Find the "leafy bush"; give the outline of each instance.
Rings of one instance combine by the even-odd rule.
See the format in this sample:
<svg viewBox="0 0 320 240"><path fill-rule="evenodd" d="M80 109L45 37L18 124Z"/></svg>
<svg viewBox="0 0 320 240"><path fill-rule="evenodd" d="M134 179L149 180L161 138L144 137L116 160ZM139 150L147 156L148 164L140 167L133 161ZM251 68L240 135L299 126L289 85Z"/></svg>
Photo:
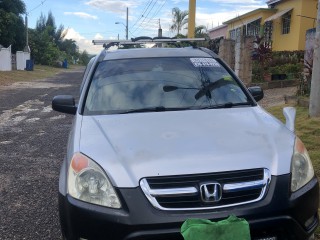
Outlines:
<svg viewBox="0 0 320 240"><path fill-rule="evenodd" d="M288 79L299 79L303 71L303 67L302 60L304 57L304 51L284 51L280 52L272 52L269 60L262 63L259 61L253 61L253 75L252 82L264 82L263 73L278 74L286 74Z"/></svg>

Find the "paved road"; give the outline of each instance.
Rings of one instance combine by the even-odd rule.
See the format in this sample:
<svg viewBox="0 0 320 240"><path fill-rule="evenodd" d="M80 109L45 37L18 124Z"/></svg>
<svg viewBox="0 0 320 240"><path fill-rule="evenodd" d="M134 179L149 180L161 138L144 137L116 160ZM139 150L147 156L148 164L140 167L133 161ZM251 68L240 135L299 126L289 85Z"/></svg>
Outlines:
<svg viewBox="0 0 320 240"><path fill-rule="evenodd" d="M26 83L21 83L0 88L0 236L0 240L25 239L61 239L57 204L58 184L58 177L61 163L65 155L67 137L72 120L72 116L54 112L51 108L51 101L54 96L60 94L70 94L78 97L79 88L83 71L78 70L74 72L67 72L60 74L53 78Z"/></svg>

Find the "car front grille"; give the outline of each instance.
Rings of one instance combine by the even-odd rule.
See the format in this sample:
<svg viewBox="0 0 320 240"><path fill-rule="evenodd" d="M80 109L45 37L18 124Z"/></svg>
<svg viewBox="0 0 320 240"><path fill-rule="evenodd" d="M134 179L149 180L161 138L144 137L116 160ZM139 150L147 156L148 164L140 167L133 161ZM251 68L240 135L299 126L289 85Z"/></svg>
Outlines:
<svg viewBox="0 0 320 240"><path fill-rule="evenodd" d="M261 200L265 194L271 178L269 170L265 169L251 169L247 170L225 172L215 173L178 176L150 177L142 179L140 185L146 196L154 207L163 210L189 210L212 209L233 206L255 202Z"/></svg>

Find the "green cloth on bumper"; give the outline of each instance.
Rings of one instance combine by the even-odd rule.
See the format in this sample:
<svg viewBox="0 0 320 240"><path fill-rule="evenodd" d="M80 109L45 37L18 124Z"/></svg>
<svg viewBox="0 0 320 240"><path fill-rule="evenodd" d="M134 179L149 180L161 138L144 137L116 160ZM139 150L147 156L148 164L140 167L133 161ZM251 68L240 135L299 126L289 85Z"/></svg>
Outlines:
<svg viewBox="0 0 320 240"><path fill-rule="evenodd" d="M250 231L248 222L244 219L238 218L235 216L230 216L226 219L218 222L213 222L209 220L201 219L189 219L185 221L181 227L181 233L185 240L250 240Z"/></svg>

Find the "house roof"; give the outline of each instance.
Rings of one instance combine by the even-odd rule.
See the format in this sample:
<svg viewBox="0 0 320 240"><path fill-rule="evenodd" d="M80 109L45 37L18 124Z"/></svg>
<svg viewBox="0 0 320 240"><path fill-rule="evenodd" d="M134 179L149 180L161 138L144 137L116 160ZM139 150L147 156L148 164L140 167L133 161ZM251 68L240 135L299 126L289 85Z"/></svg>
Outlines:
<svg viewBox="0 0 320 240"><path fill-rule="evenodd" d="M268 6L269 5L282 1L283 0L270 0L266 2Z"/></svg>
<svg viewBox="0 0 320 240"><path fill-rule="evenodd" d="M266 19L265 18L265 22L272 21L282 16L293 9L294 8L289 8L278 12L275 14L271 16Z"/></svg>
<svg viewBox="0 0 320 240"><path fill-rule="evenodd" d="M259 8L257 9L256 9L252 11L239 16L229 20L225 22L222 23L225 24L229 24L240 20L240 19L248 17L257 13L267 11L271 12L275 12L277 11L276 9L264 8Z"/></svg>
<svg viewBox="0 0 320 240"><path fill-rule="evenodd" d="M227 25L223 25L225 24L218 26L211 29L208 29L208 32L210 32L218 30L223 28L227 28Z"/></svg>

